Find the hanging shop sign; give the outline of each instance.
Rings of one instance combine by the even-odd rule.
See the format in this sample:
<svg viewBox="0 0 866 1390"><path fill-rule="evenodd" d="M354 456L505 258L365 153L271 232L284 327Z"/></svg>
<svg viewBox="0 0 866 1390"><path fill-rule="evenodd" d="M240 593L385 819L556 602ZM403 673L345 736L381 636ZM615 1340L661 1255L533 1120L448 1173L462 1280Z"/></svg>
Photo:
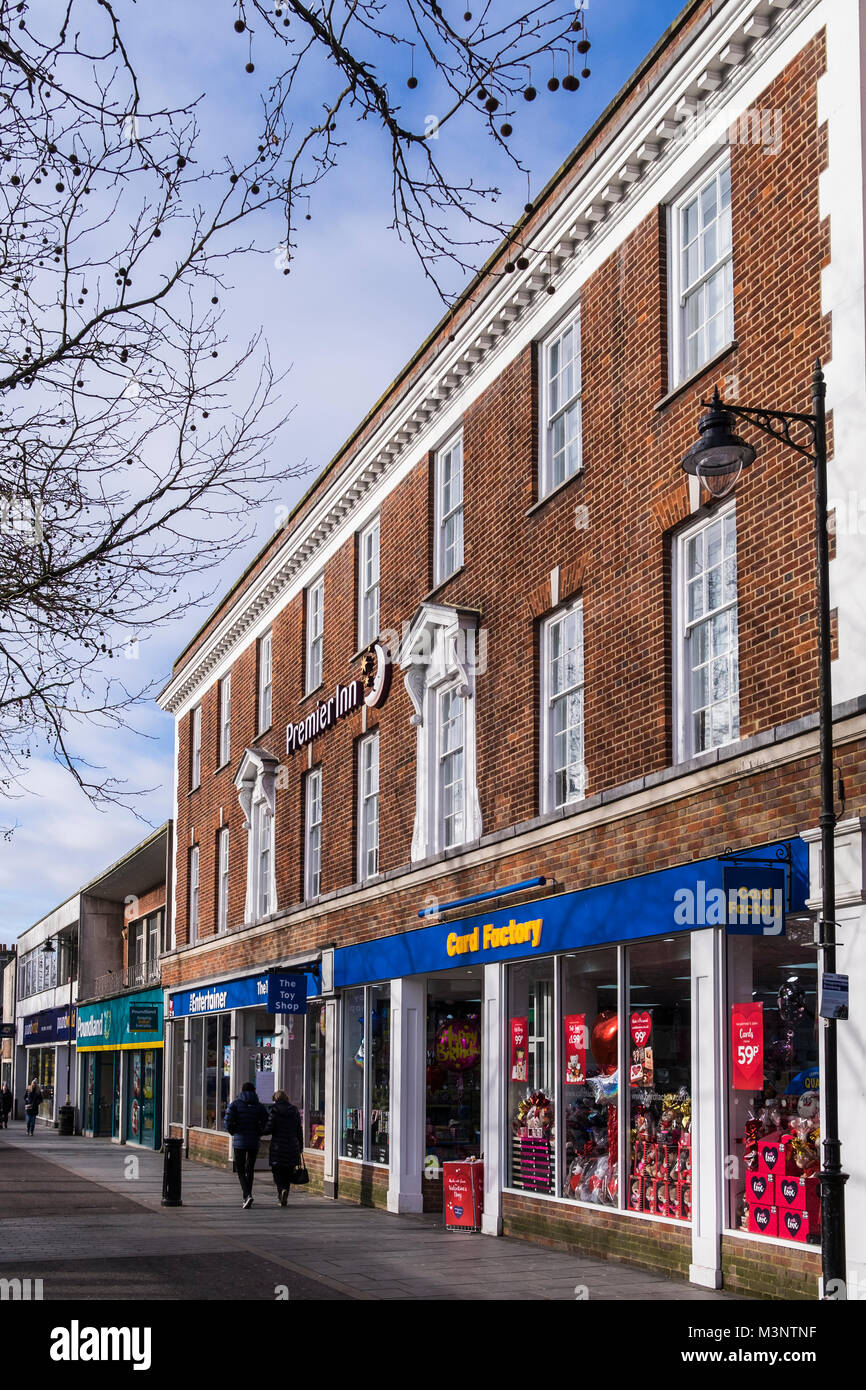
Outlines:
<svg viewBox="0 0 866 1390"><path fill-rule="evenodd" d="M374 709L384 704L390 690L392 671L390 656L382 643L375 643L364 654L361 664L361 675L344 685L338 683L334 694L321 701L300 720L286 726L286 753L290 755L313 740L318 735L335 725L338 721L364 706Z"/></svg>
<svg viewBox="0 0 866 1390"><path fill-rule="evenodd" d="M763 1007L761 1003L750 1003L734 1003L731 1007L732 1067L733 1089L755 1092L763 1087L764 1067L763 1028Z"/></svg>
<svg viewBox="0 0 866 1390"><path fill-rule="evenodd" d="M106 1000L101 1003L80 1006L78 1013L76 1046L79 1051L103 1051L126 1050L144 1047L160 1049L163 1045L162 1012L163 1008L162 991L151 990L132 997L119 997ZM150 1027L134 1027L134 1020L143 1025L146 1019Z"/></svg>
<svg viewBox="0 0 866 1390"><path fill-rule="evenodd" d="M268 975L268 1013L306 1015L307 1007L307 976L303 974L294 974L277 973Z"/></svg>
<svg viewBox="0 0 866 1390"><path fill-rule="evenodd" d="M732 905L739 911L739 891L762 888L780 891L788 871L792 877L787 911L798 912L804 908L808 889L808 848L802 840L791 840L762 848L764 857L781 847L789 856L790 870L733 870L727 860L713 858L532 901L521 910L514 906L444 924L436 923L334 950L334 984L337 988L463 966L512 960L562 951L669 935L673 932L723 926L727 919L719 904L726 901L725 876L734 872L737 888ZM780 900L758 898L758 928L749 925L749 934L768 929L761 921L762 902L770 917L768 934L784 933L784 893ZM759 873L772 875L771 882L761 884L753 877ZM782 915L776 922L777 905Z"/></svg>
<svg viewBox="0 0 866 1390"><path fill-rule="evenodd" d="M565 1015L564 1021L565 1039L565 1084L586 1085L586 1054L588 1038L585 1014Z"/></svg>
<svg viewBox="0 0 866 1390"><path fill-rule="evenodd" d="M724 925L728 935L754 935L783 936L785 908L785 868L756 868L728 866L724 870L722 891L716 904L706 903L706 913L712 913L714 907L719 915L715 925Z"/></svg>
<svg viewBox="0 0 866 1390"><path fill-rule="evenodd" d="M23 1046L55 1042L66 1042L75 1030L76 1014L75 1006L64 1006L41 1011L35 1015L25 1016L23 1020Z"/></svg>

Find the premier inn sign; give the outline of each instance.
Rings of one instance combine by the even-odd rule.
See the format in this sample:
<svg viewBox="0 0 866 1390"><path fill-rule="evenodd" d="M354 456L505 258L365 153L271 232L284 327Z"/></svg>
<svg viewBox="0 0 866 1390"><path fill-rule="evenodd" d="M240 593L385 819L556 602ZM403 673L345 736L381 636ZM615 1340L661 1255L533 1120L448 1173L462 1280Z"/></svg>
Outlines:
<svg viewBox="0 0 866 1390"><path fill-rule="evenodd" d="M380 707L388 697L391 681L391 663L389 654L382 644L376 643L363 655L360 678L354 678L345 685L338 683L334 694L326 700L322 700L302 719L286 725L286 754L290 755L363 705L369 708Z"/></svg>

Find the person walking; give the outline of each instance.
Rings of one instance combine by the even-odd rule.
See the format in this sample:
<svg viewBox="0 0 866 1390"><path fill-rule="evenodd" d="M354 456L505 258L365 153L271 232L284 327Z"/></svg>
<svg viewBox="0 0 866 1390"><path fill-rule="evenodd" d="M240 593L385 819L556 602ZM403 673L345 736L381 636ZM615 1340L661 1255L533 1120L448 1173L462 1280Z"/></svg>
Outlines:
<svg viewBox="0 0 866 1390"><path fill-rule="evenodd" d="M299 1111L290 1101L286 1091L279 1090L275 1092L264 1133L271 1136L269 1160L279 1204L284 1207L287 1203L293 1170L299 1166L303 1147L303 1133Z"/></svg>
<svg viewBox="0 0 866 1390"><path fill-rule="evenodd" d="M257 1096L254 1083L246 1082L242 1087L240 1095L228 1106L225 1117L225 1127L232 1137L236 1167L243 1194L243 1208L248 1210L253 1204L252 1193L255 1165L262 1135L268 1120L268 1112Z"/></svg>
<svg viewBox="0 0 866 1390"><path fill-rule="evenodd" d="M0 1091L0 1123L4 1129L8 1127L9 1116L13 1107L13 1099L11 1090L8 1083L5 1083Z"/></svg>
<svg viewBox="0 0 866 1390"><path fill-rule="evenodd" d="M24 1105L26 1121L26 1133L32 1136L35 1131L36 1119L43 1099L43 1095L36 1078L33 1078L25 1093L25 1101Z"/></svg>

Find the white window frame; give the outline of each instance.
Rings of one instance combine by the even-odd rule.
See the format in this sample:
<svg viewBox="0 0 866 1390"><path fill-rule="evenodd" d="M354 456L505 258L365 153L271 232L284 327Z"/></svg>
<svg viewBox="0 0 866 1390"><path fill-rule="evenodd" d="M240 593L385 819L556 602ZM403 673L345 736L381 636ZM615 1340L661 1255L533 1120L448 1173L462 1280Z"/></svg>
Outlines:
<svg viewBox="0 0 866 1390"><path fill-rule="evenodd" d="M558 609L544 620L541 631L540 654L541 675L540 778L540 804L543 813L582 801L586 795L585 748L585 679L583 602L579 599ZM579 691L581 699L580 740L581 752L580 790L575 794L568 796L562 801L557 800L554 714L554 703ZM568 689L554 694L552 687L552 640L554 629L565 622L571 614L576 614L579 628L579 647L580 657L578 677Z"/></svg>
<svg viewBox="0 0 866 1390"><path fill-rule="evenodd" d="M255 801L254 812L257 821L255 842L255 851L257 856L256 875L256 919L264 918L272 913L275 909L273 894L274 817L266 800L263 798Z"/></svg>
<svg viewBox="0 0 866 1390"><path fill-rule="evenodd" d="M231 757L231 673L229 672L220 680L218 688L219 720L219 744L218 751L219 765L222 766L229 762Z"/></svg>
<svg viewBox="0 0 866 1390"><path fill-rule="evenodd" d="M271 629L259 638L258 649L258 668L257 733L261 733L270 728L272 720L273 649L273 635Z"/></svg>
<svg viewBox="0 0 866 1390"><path fill-rule="evenodd" d="M264 749L246 748L234 780L244 818L244 828L247 832L247 870L244 921L250 923L276 910L277 900L275 873L275 791L278 760ZM263 905L267 905L268 913L262 911Z"/></svg>
<svg viewBox="0 0 866 1390"><path fill-rule="evenodd" d="M217 912L216 929L217 933L226 932L228 925L229 859L230 850L228 826L222 826L219 831L217 837Z"/></svg>
<svg viewBox="0 0 866 1390"><path fill-rule="evenodd" d="M201 786L202 752L202 709L200 704L194 707L191 714L191 735L190 790L194 790Z"/></svg>
<svg viewBox="0 0 866 1390"><path fill-rule="evenodd" d="M730 157L727 149L721 156L703 167L698 175L691 178L668 206L668 275L670 288L669 309L669 381L671 390L697 373L718 355L735 338L735 306L733 296L733 268L732 215L729 202L728 215L729 244L725 254L718 257L712 268L701 273L686 292L682 270L682 214L688 204L700 197L702 190L727 167L730 179ZM703 359L690 367L687 362L687 335L685 329L686 295L690 298L728 263L731 267L730 331Z"/></svg>
<svg viewBox="0 0 866 1390"><path fill-rule="evenodd" d="M404 671L405 685L415 711L410 719L417 732L416 755L416 806L411 853L413 863L445 850L441 812L440 759L440 702L443 692L457 688L463 703L463 845L477 840L483 832L477 781L476 699L476 670L480 667L477 616L466 610L447 605L425 603L418 612L400 649L400 663Z"/></svg>
<svg viewBox="0 0 866 1390"><path fill-rule="evenodd" d="M190 944L194 944L198 939L200 915L200 846L196 844L190 848L189 859L188 910L188 939Z"/></svg>
<svg viewBox="0 0 866 1390"><path fill-rule="evenodd" d="M367 648L378 636L380 629L380 519L378 516L359 533L358 550L358 619L359 649Z"/></svg>
<svg viewBox="0 0 866 1390"><path fill-rule="evenodd" d="M323 678L324 612L324 574L322 574L307 588L306 605L305 693L309 694L321 685Z"/></svg>
<svg viewBox="0 0 866 1390"><path fill-rule="evenodd" d="M737 574L737 591L735 599L722 602L699 619L689 622L687 613L686 547L690 539L721 521L723 528L723 558L724 554L724 519L733 518L735 533L734 557L736 561L736 508L733 500L675 534L673 543L672 566L672 582L674 605L674 636L672 670L673 678L675 750L676 759L681 762L719 747L728 746L740 740L739 726L735 736L722 743L708 743L704 748L696 748L694 739L691 676L691 657L687 645L694 640L692 634L698 625L708 621L712 617L733 610L737 618L739 606L739 582ZM739 710L739 681L737 672L736 690L732 698ZM738 642L734 655L738 664Z"/></svg>
<svg viewBox="0 0 866 1390"><path fill-rule="evenodd" d="M379 875L379 734L377 730L358 741L358 882L365 882Z"/></svg>
<svg viewBox="0 0 866 1390"><path fill-rule="evenodd" d="M582 438L582 357L581 308L578 304L541 343L540 380L541 399L539 412L541 435L539 453L540 462L539 497L543 498L564 485L583 470ZM550 406L551 374L550 369L550 350L571 331L575 331L577 347L577 374L576 389L551 412ZM558 480L553 479L553 460L552 437L555 423L577 406L577 465Z"/></svg>
<svg viewBox="0 0 866 1390"><path fill-rule="evenodd" d="M434 521L434 582L436 586L442 584L463 566L464 556L465 491L464 484L463 433L461 429L451 436L443 446L436 451L434 466L435 514ZM446 459L454 455L459 450L460 497L456 504L450 499L447 505L443 495L444 487L444 464ZM459 540L455 543L453 561L449 561L445 543L446 528L453 519L459 532Z"/></svg>
<svg viewBox="0 0 866 1390"><path fill-rule="evenodd" d="M305 850L304 857L305 896L309 901L321 895L322 802L322 769L320 765L309 770L305 778L305 806L304 829ZM318 810L318 817L313 813Z"/></svg>
<svg viewBox="0 0 866 1390"><path fill-rule="evenodd" d="M466 779L466 738L467 702L458 683L449 682L437 688L435 708L435 756L436 762L434 791L435 807L435 841L439 849L445 850L457 847L467 841L465 832L467 792ZM446 811L446 774L451 762L459 754L460 772L458 777L451 778L447 786L459 786L461 808L459 814L460 819L457 833L450 833ZM459 702L460 720L460 739L446 749L444 736L445 728L444 712L447 706L453 709L455 700Z"/></svg>

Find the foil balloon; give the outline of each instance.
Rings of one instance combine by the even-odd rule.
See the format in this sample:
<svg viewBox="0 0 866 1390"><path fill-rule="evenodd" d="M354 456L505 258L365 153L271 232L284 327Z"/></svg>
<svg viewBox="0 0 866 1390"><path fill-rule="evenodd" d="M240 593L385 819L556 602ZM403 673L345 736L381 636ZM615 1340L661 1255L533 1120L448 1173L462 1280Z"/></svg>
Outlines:
<svg viewBox="0 0 866 1390"><path fill-rule="evenodd" d="M441 1026L436 1037L435 1054L436 1061L450 1071L462 1071L470 1069L478 1063L480 1056L480 1033L477 1023L466 1020L462 1021L452 1019Z"/></svg>
<svg viewBox="0 0 866 1390"><path fill-rule="evenodd" d="M794 1028L786 1027L783 1038L778 1038L773 1040L767 1050L767 1060L771 1066L780 1070L786 1070L790 1068L793 1062L794 1050L793 1040L794 1036Z"/></svg>
<svg viewBox="0 0 866 1390"><path fill-rule="evenodd" d="M593 1056L604 1072L609 1073L616 1069L617 1059L618 1018L615 1010L607 1009L599 1014L592 1026L590 1042Z"/></svg>

